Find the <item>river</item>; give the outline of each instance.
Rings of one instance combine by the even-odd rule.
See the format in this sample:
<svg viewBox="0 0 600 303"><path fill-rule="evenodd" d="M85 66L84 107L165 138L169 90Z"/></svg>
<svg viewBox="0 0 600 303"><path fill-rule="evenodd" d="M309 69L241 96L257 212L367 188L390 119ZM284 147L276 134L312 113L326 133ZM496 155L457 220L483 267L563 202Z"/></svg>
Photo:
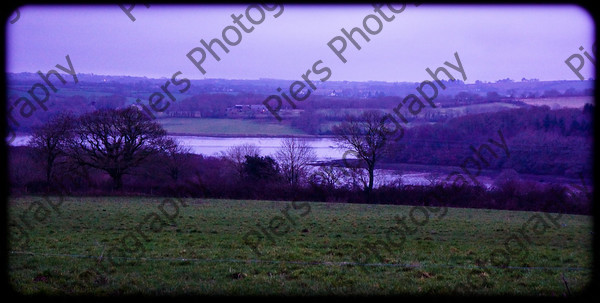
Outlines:
<svg viewBox="0 0 600 303"><path fill-rule="evenodd" d="M278 137L219 137L197 136L168 136L174 139L182 146L189 147L191 152L195 154L202 154L208 156L217 156L228 148L234 146L244 144L254 144L261 148L261 155L269 155L273 156L280 147L281 143L284 138ZM325 161L337 159L341 159L344 151L336 148L336 144L332 138L307 138L308 143L313 147L318 161ZM15 138L11 145L16 146L24 146L31 137L27 135L22 135ZM348 158L353 158L349 153Z"/></svg>
<svg viewBox="0 0 600 303"><path fill-rule="evenodd" d="M280 147L281 141L285 138L279 137L219 137L197 136L169 136L174 139L182 146L189 147L191 152L195 154L202 154L208 156L217 156L228 148L236 145L247 144L254 144L260 147L262 156L267 155L273 156ZM375 186L377 187L385 183L389 183L396 179L400 179L403 184L412 185L430 185L429 177L430 173L417 170L407 171L402 171L402 175L398 175L399 171L390 170L376 169L376 179ZM345 151L337 148L335 141L331 138L307 138L308 143L313 147L315 152L317 161L326 161L330 160L341 159ZM24 146L31 137L27 135L16 136L11 146ZM482 183L488 186L492 182L483 176ZM350 153L347 158L354 158Z"/></svg>

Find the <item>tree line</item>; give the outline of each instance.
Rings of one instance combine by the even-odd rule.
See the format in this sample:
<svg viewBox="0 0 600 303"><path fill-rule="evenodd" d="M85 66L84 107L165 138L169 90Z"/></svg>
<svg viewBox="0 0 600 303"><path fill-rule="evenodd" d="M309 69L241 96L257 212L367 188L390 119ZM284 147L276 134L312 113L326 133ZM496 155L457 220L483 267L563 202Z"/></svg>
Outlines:
<svg viewBox="0 0 600 303"><path fill-rule="evenodd" d="M189 168L188 163L193 156L188 148L181 146L173 139L168 137L166 132L159 123L151 119L135 106L121 109L103 109L77 116L71 113L65 113L57 115L44 124L33 129L32 136L28 143L29 156L43 168L44 176L43 181L47 187L52 186L56 179L66 175L88 174L92 170L108 175L112 181L111 190L118 191L122 189L124 176L133 175L144 176L140 169L154 166L175 182L179 180L185 170ZM292 186L297 186L306 178L307 168L315 159L315 153L305 140L294 138L285 138L275 156L275 160L269 156L260 157L260 148L254 145L242 145L229 148L222 156L239 178L261 179L282 178Z"/></svg>
<svg viewBox="0 0 600 303"><path fill-rule="evenodd" d="M441 185L433 178L429 186L405 185L398 179L374 188L375 170L381 167L383 162L397 153L389 125L385 125L380 111L368 111L357 117L350 117L334 127L338 148L346 151L344 160L323 165L315 164L315 153L306 141L296 138L285 138L275 155L262 155L260 147L249 144L231 147L218 156L195 155L168 136L159 124L134 107L120 109L104 109L82 115L60 114L36 129L27 147L10 147L9 169L12 194L31 194L54 191L58 188L68 188L71 194L86 195L178 195L183 192L209 198L297 200L337 202L435 205L554 211L581 213L589 212L588 194L582 192L579 196L568 195L565 186L527 183L511 177L497 184L490 190L484 188L462 184ZM444 197L444 201L432 201L433 196Z"/></svg>
<svg viewBox="0 0 600 303"><path fill-rule="evenodd" d="M594 105L587 104L581 109L568 108L553 110L546 106L537 107L533 106L490 113L475 114L451 119L445 122L408 128L403 139L393 143L394 152L387 155L383 161L391 163L404 163L451 166L457 166L472 153L470 146L486 142L487 138L495 136L496 130L501 129L506 139L512 155L507 159L500 158L491 162L491 169L511 168L522 174L551 175L577 178L580 172L587 177L592 177L592 149Z"/></svg>

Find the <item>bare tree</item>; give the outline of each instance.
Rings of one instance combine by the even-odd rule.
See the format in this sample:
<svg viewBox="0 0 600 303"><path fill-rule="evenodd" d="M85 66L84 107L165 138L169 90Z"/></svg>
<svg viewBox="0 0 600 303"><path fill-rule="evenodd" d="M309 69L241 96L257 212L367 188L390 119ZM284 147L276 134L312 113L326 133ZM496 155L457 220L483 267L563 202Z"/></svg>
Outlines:
<svg viewBox="0 0 600 303"><path fill-rule="evenodd" d="M178 181L180 177L182 170L190 158L190 148L188 147L179 145L175 140L170 138L165 140L164 144L161 147L161 157L164 161L163 164L166 168L165 170L169 177L174 181Z"/></svg>
<svg viewBox="0 0 600 303"><path fill-rule="evenodd" d="M310 177L312 183L317 184L331 188L342 187L343 181L345 174L344 169L342 168L331 165L325 165L319 167Z"/></svg>
<svg viewBox="0 0 600 303"><path fill-rule="evenodd" d="M430 186L434 186L440 183L440 174L437 172L433 172L425 175L425 179L428 181Z"/></svg>
<svg viewBox="0 0 600 303"><path fill-rule="evenodd" d="M72 134L75 118L70 114L60 114L51 119L44 125L34 128L32 137L27 144L34 149L36 155L40 157L44 163L46 180L47 184L50 184L55 167L58 163L59 158L66 155L65 150L65 145L67 140Z"/></svg>
<svg viewBox="0 0 600 303"><path fill-rule="evenodd" d="M138 108L130 107L123 109L104 109L83 115L78 120L72 136L68 141L67 148L68 155L75 160L76 164L92 167L107 172L113 180L115 189L120 189L122 185L122 177L130 173L132 169L138 166L150 156L159 153L167 143L166 132L161 125L147 117Z"/></svg>
<svg viewBox="0 0 600 303"><path fill-rule="evenodd" d="M354 154L359 161L365 166L368 173L368 183L364 188L367 193L371 193L374 182L374 170L378 162L387 151L387 144L391 137L391 132L385 125L385 116L377 111L367 111L357 118L348 116L345 121L340 124L333 127L333 131L336 136L336 140L340 149L344 149Z"/></svg>
<svg viewBox="0 0 600 303"><path fill-rule="evenodd" d="M351 165L347 165L349 166L342 167L341 170L348 188L353 190L362 188L363 190L367 188L369 180L368 175L363 167Z"/></svg>
<svg viewBox="0 0 600 303"><path fill-rule="evenodd" d="M221 153L222 157L229 159L232 166L235 171L240 179L241 180L244 176L245 169L244 164L246 160L246 156L254 157L259 156L261 152L259 147L253 144L243 144L229 147L226 151Z"/></svg>
<svg viewBox="0 0 600 303"><path fill-rule="evenodd" d="M297 186L304 177L306 177L308 166L316 160L316 155L313 149L310 145L307 140L295 138L284 138L282 142L280 149L277 151L275 156L279 163L284 176L289 183L294 186Z"/></svg>

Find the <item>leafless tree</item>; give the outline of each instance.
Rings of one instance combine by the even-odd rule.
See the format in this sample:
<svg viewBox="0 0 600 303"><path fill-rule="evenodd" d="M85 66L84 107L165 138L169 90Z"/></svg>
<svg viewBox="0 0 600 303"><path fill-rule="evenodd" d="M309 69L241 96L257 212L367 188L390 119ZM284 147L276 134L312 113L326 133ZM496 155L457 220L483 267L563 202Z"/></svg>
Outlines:
<svg viewBox="0 0 600 303"><path fill-rule="evenodd" d="M190 157L190 148L179 144L173 139L169 138L164 143L161 147L161 152L160 157L163 161L167 175L174 181L178 181L181 174L182 170L186 164Z"/></svg>
<svg viewBox="0 0 600 303"><path fill-rule="evenodd" d="M139 109L132 107L122 109L104 109L83 115L79 118L73 131L73 136L68 140L67 153L77 164L95 168L107 172L113 180L115 189L120 189L122 185L122 177L130 173L132 169L138 166L150 156L159 153L168 142L165 131L160 124L144 115Z"/></svg>
<svg viewBox="0 0 600 303"><path fill-rule="evenodd" d="M75 118L70 114L60 114L51 119L44 125L34 128L32 137L27 144L32 147L36 154L44 163L46 180L47 184L50 184L55 167L59 164L59 159L66 155L65 150L65 145L67 140L72 134Z"/></svg>
<svg viewBox="0 0 600 303"><path fill-rule="evenodd" d="M391 138L391 132L385 125L385 116L377 111L367 111L357 118L349 116L346 120L339 125L333 126L333 131L336 136L336 140L339 148L352 152L361 163L365 166L368 173L368 183L364 189L368 194L372 191L374 180L374 172L376 165L388 150L388 142Z"/></svg>
<svg viewBox="0 0 600 303"><path fill-rule="evenodd" d="M348 188L354 190L365 189L368 187L369 181L368 174L364 168L359 166L348 165L348 166L341 167L341 170Z"/></svg>
<svg viewBox="0 0 600 303"><path fill-rule="evenodd" d="M432 172L425 175L425 179L429 182L429 185L434 186L440 183L440 178L441 178L440 174L436 172Z"/></svg>
<svg viewBox="0 0 600 303"><path fill-rule="evenodd" d="M229 147L226 151L221 153L222 157L224 157L229 160L233 168L240 179L241 180L244 176L244 164L246 160L246 156L259 156L261 152L259 147L253 144L243 144Z"/></svg>
<svg viewBox="0 0 600 303"><path fill-rule="evenodd" d="M316 159L316 155L313 149L310 145L307 140L296 138L286 138L282 140L280 149L277 151L275 156L280 165L283 174L286 179L291 185L295 186L299 185L301 180L306 176L309 164L314 162Z"/></svg>
<svg viewBox="0 0 600 303"><path fill-rule="evenodd" d="M311 177L311 182L331 188L343 187L346 183L344 179L346 173L344 168L331 165L325 165L320 167L312 173Z"/></svg>

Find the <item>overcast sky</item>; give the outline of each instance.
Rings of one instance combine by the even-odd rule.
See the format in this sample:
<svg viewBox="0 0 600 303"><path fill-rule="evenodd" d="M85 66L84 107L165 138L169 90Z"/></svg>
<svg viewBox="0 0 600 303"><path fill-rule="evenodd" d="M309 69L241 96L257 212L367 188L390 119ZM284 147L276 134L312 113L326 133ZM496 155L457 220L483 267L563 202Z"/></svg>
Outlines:
<svg viewBox="0 0 600 303"><path fill-rule="evenodd" d="M249 33L241 32L243 40L226 54L218 50L221 60L217 62L207 53L204 76L185 55L195 47L201 47L200 39L220 38L224 28L234 24L230 14L245 14L247 5L225 6L166 6L152 5L149 9L139 3L130 13L137 19L134 23L118 6L29 6L20 8L20 18L14 24L6 23L7 72L46 72L58 64L68 67L65 56L69 56L77 73L143 76L154 78L170 77L179 70L189 79L217 78L238 79L274 78L296 80L319 59L333 72L330 81L422 81L430 78L424 68L436 69L446 61L456 65L454 53L458 52L469 84L476 80L489 81L504 79L537 78L541 80L578 80L565 63L566 58L576 53L583 55L580 46L592 56L595 26L593 20L586 11L575 6L462 6L407 5L403 12L395 14L383 6L382 11L395 19L388 22L382 19L383 28L366 42L356 33L355 38L362 48L357 51L349 41L344 54L347 62L343 63L326 44L335 36L342 35L341 29L362 28L365 15L376 14L371 5L335 6L308 6L286 5L278 18L272 17L277 11L265 11L265 20ZM586 78L593 77L595 66L587 58L581 73ZM371 18L367 24L376 29L376 21ZM247 27L251 25L244 15L241 20ZM258 20L259 12L253 9L250 13ZM231 29L227 34L235 37Z"/></svg>

